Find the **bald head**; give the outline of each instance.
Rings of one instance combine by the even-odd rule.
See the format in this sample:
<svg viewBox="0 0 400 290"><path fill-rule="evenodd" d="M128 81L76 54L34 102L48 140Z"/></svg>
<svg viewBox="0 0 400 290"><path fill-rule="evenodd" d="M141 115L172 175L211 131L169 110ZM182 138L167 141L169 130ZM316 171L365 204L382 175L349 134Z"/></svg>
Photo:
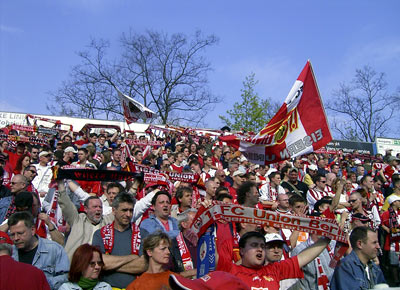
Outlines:
<svg viewBox="0 0 400 290"><path fill-rule="evenodd" d="M25 191L29 183L27 178L24 176L20 174L18 174L14 176L13 177L10 184L11 192L15 195L19 193L20 192Z"/></svg>

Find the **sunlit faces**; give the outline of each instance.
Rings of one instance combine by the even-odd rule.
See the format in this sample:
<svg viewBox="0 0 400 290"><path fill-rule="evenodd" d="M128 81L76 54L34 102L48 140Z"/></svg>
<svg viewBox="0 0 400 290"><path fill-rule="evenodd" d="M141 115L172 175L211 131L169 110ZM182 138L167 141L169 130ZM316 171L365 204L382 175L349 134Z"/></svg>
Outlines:
<svg viewBox="0 0 400 290"><path fill-rule="evenodd" d="M106 192L106 197L109 204L111 206L114 199L120 192L120 191L119 187L115 186L117 187L110 187Z"/></svg>
<svg viewBox="0 0 400 290"><path fill-rule="evenodd" d="M270 263L276 262L281 260L283 253L283 242L279 241L273 241L266 244L266 260Z"/></svg>
<svg viewBox="0 0 400 290"><path fill-rule="evenodd" d="M85 205L85 208L86 214L88 218L92 223L96 224L100 222L102 217L102 203L100 199L96 198L97 199L93 199L89 200L87 208Z"/></svg>
<svg viewBox="0 0 400 290"><path fill-rule="evenodd" d="M14 225L9 228L10 235L9 235L14 244L17 249L27 250L31 250L34 239L33 238L35 234L35 227L28 228L25 224L25 222L23 221L19 221L18 223Z"/></svg>
<svg viewBox="0 0 400 290"><path fill-rule="evenodd" d="M171 208L170 200L168 196L164 194L160 194L157 198L155 203L154 206L154 215L158 218L166 220L169 217Z"/></svg>
<svg viewBox="0 0 400 290"><path fill-rule="evenodd" d="M119 224L120 226L125 227L129 225L131 221L133 214L133 204L125 202L123 202L119 204L118 208L113 208L112 211L114 215L115 218L115 222Z"/></svg>
<svg viewBox="0 0 400 290"><path fill-rule="evenodd" d="M30 158L29 156L25 156L23 160L22 161L22 168L26 168L30 163Z"/></svg>
<svg viewBox="0 0 400 290"><path fill-rule="evenodd" d="M180 204L182 208L189 207L191 207L192 203L192 193L189 191L184 191L183 194L182 198L180 198Z"/></svg>
<svg viewBox="0 0 400 290"><path fill-rule="evenodd" d="M242 258L242 265L249 268L256 268L261 267L264 265L265 257L265 249L266 245L264 240L260 238L256 237L252 237L247 240L245 247L240 249L240 254Z"/></svg>
<svg viewBox="0 0 400 290"><path fill-rule="evenodd" d="M12 193L16 193L21 191L25 189L26 188L26 184L24 181L22 176L20 175L15 175L12 179L10 183L10 188Z"/></svg>
<svg viewBox="0 0 400 290"><path fill-rule="evenodd" d="M159 245L152 250L147 250L147 253L150 258L150 261L159 264L163 265L168 264L170 255L169 244L166 240L162 240Z"/></svg>
<svg viewBox="0 0 400 290"><path fill-rule="evenodd" d="M294 214L304 214L306 210L306 203L302 202L295 202L293 206L291 207Z"/></svg>
<svg viewBox="0 0 400 290"><path fill-rule="evenodd" d="M379 249L380 249L378 237L376 232L368 231L366 241L359 241L359 248L361 255L363 255L367 260L371 260L376 258L378 254Z"/></svg>
<svg viewBox="0 0 400 290"><path fill-rule="evenodd" d="M100 255L98 252L94 251L93 254L93 256L86 269L82 272L82 276L85 278L94 280L98 279L99 276L103 266L104 266L104 264L100 257Z"/></svg>

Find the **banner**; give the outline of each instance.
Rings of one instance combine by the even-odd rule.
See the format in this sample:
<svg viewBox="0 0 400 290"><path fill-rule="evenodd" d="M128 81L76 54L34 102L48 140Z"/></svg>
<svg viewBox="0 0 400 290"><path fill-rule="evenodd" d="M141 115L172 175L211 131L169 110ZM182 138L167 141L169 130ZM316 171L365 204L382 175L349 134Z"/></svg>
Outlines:
<svg viewBox="0 0 400 290"><path fill-rule="evenodd" d="M365 154L374 155L376 150L374 148L374 143L368 142L349 141L341 140L333 140L327 144L326 148L329 152L330 150L335 151L342 150L344 154L345 153L349 153L353 154L355 150L356 151L360 154Z"/></svg>
<svg viewBox="0 0 400 290"><path fill-rule="evenodd" d="M0 134L0 141L6 140L5 141L23 142L33 144L44 145L48 146L49 144L47 139L38 138L34 136L28 137L22 136L8 135L4 134Z"/></svg>
<svg viewBox="0 0 400 290"><path fill-rule="evenodd" d="M271 226L277 228L295 230L310 233L317 234L343 243L347 243L346 237L336 221L337 220L318 217L303 217L295 215L278 213L278 212L245 207L233 204L225 204L214 202L213 206L208 208L201 207L198 211L191 226L194 233L201 237L214 222L219 220L223 220L227 222L240 223L246 223Z"/></svg>
<svg viewBox="0 0 400 290"><path fill-rule="evenodd" d="M36 130L37 129L33 126L20 125L16 124L12 124L11 127L12 130L15 130L29 132L35 132Z"/></svg>
<svg viewBox="0 0 400 290"><path fill-rule="evenodd" d="M200 176L199 174L187 173L183 173L159 170L148 166L130 163L130 169L132 172L141 173L139 172L146 173L153 173L162 174L166 176L172 181L180 181L190 183L195 183L198 185L202 185Z"/></svg>
<svg viewBox="0 0 400 290"><path fill-rule="evenodd" d="M117 89L118 94L120 99L123 110L124 116L127 123L130 124L137 121L139 119L149 119L156 118L157 116L154 112L149 109L132 98L124 94Z"/></svg>
<svg viewBox="0 0 400 290"><path fill-rule="evenodd" d="M236 144L249 161L258 164L267 164L276 162L312 152L317 149L324 146L332 139L322 103L310 62L308 61L286 98L284 103L276 114L270 121L265 128L260 131L256 136L252 137L242 138L236 141L234 136L219 137L220 139L233 146Z"/></svg>
<svg viewBox="0 0 400 290"><path fill-rule="evenodd" d="M134 173L125 171L98 170L84 169L59 169L53 168L53 177L55 180L70 179L74 180L97 181L118 181L129 180L141 176L141 174Z"/></svg>
<svg viewBox="0 0 400 290"><path fill-rule="evenodd" d="M125 139L124 142L129 145L144 146L149 146L158 147L163 145L163 142L161 141L144 141L128 139Z"/></svg>

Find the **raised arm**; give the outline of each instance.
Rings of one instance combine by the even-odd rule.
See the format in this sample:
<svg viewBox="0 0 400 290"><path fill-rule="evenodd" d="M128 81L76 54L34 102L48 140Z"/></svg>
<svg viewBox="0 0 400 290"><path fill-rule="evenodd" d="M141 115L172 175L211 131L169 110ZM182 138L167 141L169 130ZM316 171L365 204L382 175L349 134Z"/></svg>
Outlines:
<svg viewBox="0 0 400 290"><path fill-rule="evenodd" d="M302 267L306 265L312 261L322 253L322 252L327 246L330 242L330 239L322 237L315 243L300 253L297 257L298 257L299 267Z"/></svg>
<svg viewBox="0 0 400 290"><path fill-rule="evenodd" d="M65 189L64 180L59 180L58 183L59 197L58 201L65 219L71 227L73 225L75 220L78 219L79 214L75 206L72 202L67 194Z"/></svg>

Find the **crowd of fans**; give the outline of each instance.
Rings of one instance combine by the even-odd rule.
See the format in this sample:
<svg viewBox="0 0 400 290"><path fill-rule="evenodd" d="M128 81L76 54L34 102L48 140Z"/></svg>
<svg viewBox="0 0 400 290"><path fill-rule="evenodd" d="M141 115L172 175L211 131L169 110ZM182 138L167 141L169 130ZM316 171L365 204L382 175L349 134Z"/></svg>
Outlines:
<svg viewBox="0 0 400 290"><path fill-rule="evenodd" d="M138 137L132 132L123 136L117 133L111 135L102 129L99 134L91 133L86 137L67 132L49 138L47 144L16 142L11 137L0 142L0 247L1 289L266 289L370 289L381 283L399 287L400 217L400 159L387 151L385 155L371 156L338 152L311 154L268 165L251 164L240 151L217 139L168 132L162 139L150 134ZM316 234L245 223L215 222L212 234L216 254L215 271L199 279L195 279L202 260L197 237L190 228L199 207L211 207L215 202L230 203L292 215L333 218L347 236L349 248L335 268L329 265L335 253L336 241L327 239ZM100 181L55 179L55 167L72 169L132 171L132 163L166 172L195 173L204 183L179 181L145 182L142 175L123 181ZM20 136L33 134L22 131L10 130L7 135ZM137 143L128 140L140 140L144 145L128 145Z"/></svg>

